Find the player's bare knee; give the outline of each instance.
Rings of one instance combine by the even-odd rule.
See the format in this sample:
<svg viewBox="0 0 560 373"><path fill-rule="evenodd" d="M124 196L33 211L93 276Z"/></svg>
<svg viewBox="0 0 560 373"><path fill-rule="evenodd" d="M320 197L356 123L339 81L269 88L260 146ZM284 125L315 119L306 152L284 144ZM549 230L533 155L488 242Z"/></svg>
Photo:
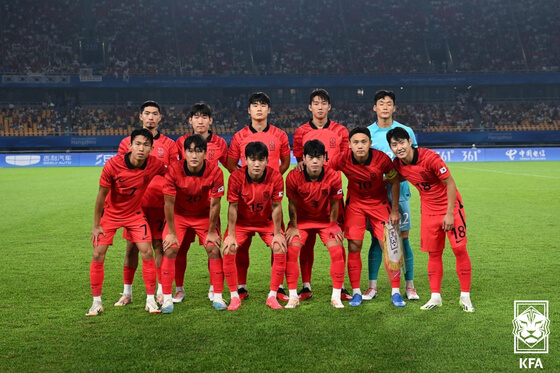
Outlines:
<svg viewBox="0 0 560 373"><path fill-rule="evenodd" d="M137 243L137 246L143 260L148 260L153 259L153 251L151 246L151 242L143 242L141 243Z"/></svg>
<svg viewBox="0 0 560 373"><path fill-rule="evenodd" d="M362 247L362 241L354 240L348 240L348 251L352 253L356 253L361 251Z"/></svg>
<svg viewBox="0 0 560 373"><path fill-rule="evenodd" d="M172 259L176 258L179 251L179 248L177 247L170 247L163 252L163 256L168 259ZM157 251L156 254L157 256Z"/></svg>
<svg viewBox="0 0 560 373"><path fill-rule="evenodd" d="M220 257L220 251L218 247L214 245L207 245L206 248L208 259L219 259Z"/></svg>

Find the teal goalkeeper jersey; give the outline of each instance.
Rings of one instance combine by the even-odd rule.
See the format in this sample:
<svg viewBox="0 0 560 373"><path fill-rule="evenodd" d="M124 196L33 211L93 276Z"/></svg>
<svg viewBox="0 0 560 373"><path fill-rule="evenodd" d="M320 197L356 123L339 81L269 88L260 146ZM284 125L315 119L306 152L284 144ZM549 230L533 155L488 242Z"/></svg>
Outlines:
<svg viewBox="0 0 560 373"><path fill-rule="evenodd" d="M404 125L393 120L393 124L388 128L380 128L376 122L369 126L368 129L370 130L372 143L372 148L385 152L393 161L395 157L391 150L386 138L387 133L392 129L396 127L401 127L405 129L409 134L412 141L412 145L416 147L418 146L416 138L414 133L410 127ZM400 201L407 201L410 199L411 195L408 181L403 181L400 186ZM390 195L390 188L389 191L389 197Z"/></svg>

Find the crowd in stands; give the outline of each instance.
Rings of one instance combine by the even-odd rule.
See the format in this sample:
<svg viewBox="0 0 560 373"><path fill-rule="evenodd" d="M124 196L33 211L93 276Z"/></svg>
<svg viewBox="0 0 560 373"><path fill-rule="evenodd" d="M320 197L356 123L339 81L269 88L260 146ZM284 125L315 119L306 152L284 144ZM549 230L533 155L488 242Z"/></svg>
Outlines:
<svg viewBox="0 0 560 373"><path fill-rule="evenodd" d="M297 0L228 1L224 0L151 2L140 0L131 2L55 0L40 2L29 0L10 0L2 3L3 19L1 23L0 71L4 74L78 74L80 67L93 68L96 74L126 78L135 75L161 76L196 75L214 76L274 74L285 75L304 75L479 72L560 71L560 24L554 15L560 14L560 2L536 0L515 1L509 0L404 0L400 2L323 0L312 2ZM84 56L93 45L102 45L97 61L86 61Z"/></svg>
<svg viewBox="0 0 560 373"><path fill-rule="evenodd" d="M431 104L427 103L398 103L394 119L402 123L409 125L416 131L467 131L490 130L499 131L516 129L531 130L560 130L559 102L527 101L516 103L486 102L483 97L475 95L460 94L454 103ZM87 135L129 134L131 129L139 125L137 108L128 105L120 107L88 107L60 108L44 104L39 106L9 106L0 108L0 135L6 136L21 135ZM235 99L232 104L213 103L214 121L211 129L218 134L232 134L250 122L246 108ZM357 126L368 126L376 120L371 104L361 103L345 103L340 106L333 106L328 118L343 124L351 129ZM285 105L272 107L269 122L292 134L296 128L310 119L310 113L306 106ZM187 121L189 107L181 105L164 105L164 114L159 126L162 132L171 135L183 134L192 130Z"/></svg>

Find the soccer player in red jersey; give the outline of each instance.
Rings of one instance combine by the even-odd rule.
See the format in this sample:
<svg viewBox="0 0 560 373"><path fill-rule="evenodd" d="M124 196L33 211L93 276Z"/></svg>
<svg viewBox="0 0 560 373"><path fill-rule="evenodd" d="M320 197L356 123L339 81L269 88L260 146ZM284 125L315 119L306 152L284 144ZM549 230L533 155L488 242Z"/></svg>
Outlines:
<svg viewBox="0 0 560 373"><path fill-rule="evenodd" d="M233 172L228 181L228 187L227 198L229 202L228 215L228 228L223 246L224 276L231 293L231 302L227 310L237 310L242 303L238 293L237 270L235 259L238 248L254 233L258 233L265 243L271 248L273 255L273 262L271 272L270 290L266 303L271 309L282 309L276 298L278 289L283 280L286 267L286 242L282 230L282 201L284 183L280 172L268 166L268 150L265 144L261 142L250 142L245 148L245 158L247 165Z"/></svg>
<svg viewBox="0 0 560 373"><path fill-rule="evenodd" d="M289 301L285 308L295 308L299 303L299 297L297 291L297 284L299 275L298 260L300 251L310 237L318 234L328 250L331 257L331 265L330 270L333 286L331 304L336 308L344 308L341 299L341 291L344 279L345 267L343 241L343 234L337 222L339 214L339 201L343 198L342 185L340 173L323 166L326 156L325 146L321 141L314 139L306 142L303 151L303 161L304 167L302 171L294 169L288 173L286 181L286 193L289 200L289 209L290 223L285 235L288 245L286 275L289 291Z"/></svg>
<svg viewBox="0 0 560 373"><path fill-rule="evenodd" d="M432 150L420 148L413 148L409 133L402 128L398 127L387 132L387 140L396 157L393 161L394 166L404 180L407 180L418 189L421 201L421 250L429 253L428 272L431 291L431 299L420 309L427 310L440 307L442 303L441 292L441 282L443 274L442 256L445 245L446 234L456 258L456 269L459 279L461 291L460 298L460 305L465 312L475 312L470 299L471 271L471 261L466 247L467 241L466 222L462 199L451 174L447 166L438 154Z"/></svg>
<svg viewBox="0 0 560 373"><path fill-rule="evenodd" d="M161 284L161 273L160 268L163 255L162 242L162 234L165 223L165 218L163 208L163 191L164 177L156 176L149 185L142 201L142 208L147 218L152 235L152 245L154 250L158 284L157 299L160 304L162 303ZM139 117L142 122L143 127L151 132L153 136L153 150L150 154L168 165L178 161L178 152L174 141L159 132L158 125L162 118L160 105L154 101L146 101L141 105ZM123 268L124 289L120 299L113 305L117 306L124 306L132 301L132 284L138 264L138 249L131 241L126 228L123 234L123 238L127 239L127 245ZM128 150L128 146L131 137L127 137L121 141L117 154L125 154Z"/></svg>
<svg viewBox="0 0 560 373"><path fill-rule="evenodd" d="M255 92L249 98L249 105L248 112L251 118L251 123L239 131L233 136L228 153L227 169L232 173L239 167L239 159L242 167L246 164L245 153L245 148L250 142L259 141L265 144L268 150L268 166L278 171L283 175L289 167L290 163L290 148L287 134L282 130L274 126L269 124L267 119L270 112L270 98L264 92ZM253 235L252 233L242 246L237 249L237 271L238 275L239 293L242 300L248 297L247 285L247 274L249 266L249 249ZM288 300L283 288L279 288L278 298L283 301Z"/></svg>
<svg viewBox="0 0 560 373"><path fill-rule="evenodd" d="M186 139L193 134L200 134L207 142L206 160L211 163L218 165L218 160L223 166L227 165L228 148L225 140L211 131L209 126L213 123L212 110L208 103L200 102L193 105L189 111L189 123L193 128L193 132L180 137L176 141L180 156L184 160L185 154L184 144ZM175 271L176 293L174 297L174 302L181 302L184 298L184 277L187 265L187 253L191 244L195 239L194 231L189 231L183 241L176 258L175 267ZM212 285L209 287L208 298L213 301L214 291Z"/></svg>
<svg viewBox="0 0 560 373"><path fill-rule="evenodd" d="M362 262L360 254L366 229L366 218L369 218L374 235L383 247L384 241L384 224L389 221L393 224L397 224L400 219L398 207L399 191L400 186L397 173L394 169L390 159L385 153L371 148L370 131L366 128L358 127L349 132L350 148L331 159L329 166L335 170L342 171L348 179L348 197L346 202L344 235L348 242L348 274L353 291L353 295L350 306L358 306L363 302L360 287L360 280L362 268ZM393 289L392 301L395 305L402 306L406 304L399 293L400 279L400 271L393 271L386 267ZM391 184L391 190L394 196L392 206L389 204L385 182ZM384 182L384 173L388 179Z"/></svg>
<svg viewBox="0 0 560 373"><path fill-rule="evenodd" d="M293 139L293 153L298 163L297 169L301 170L303 167L303 146L308 140L316 139L322 142L326 149L326 155L323 163L327 165L330 159L349 147L348 140L348 131L346 127L336 122L332 121L328 118L328 113L331 109L330 94L324 89L314 89L310 95L308 108L312 114L312 119L296 129ZM311 277L314 258L315 235L310 235L301 250L300 263L303 286L299 294L300 300L305 300L312 297L311 284ZM342 219L343 217L343 203L341 197L339 209ZM343 300L350 300L349 294L343 289Z"/></svg>
<svg viewBox="0 0 560 373"><path fill-rule="evenodd" d="M173 310L172 286L175 275L175 261L179 248L187 234L199 236L199 243L204 246L207 252L209 263L210 281L214 288L213 307L218 310L226 310L226 304L222 299L223 281L223 265L220 253L221 235L219 220L221 198L224 194L224 182L223 173L217 164L205 160L207 143L201 135L197 134L188 137L184 143L186 155L184 161L171 165L166 177L166 183L164 187L166 226L164 230L164 257L162 263L162 278L164 302L161 311L170 314Z"/></svg>
<svg viewBox="0 0 560 373"><path fill-rule="evenodd" d="M151 234L144 214L141 207L142 198L150 182L156 175L164 176L166 167L164 163L156 158L148 155L152 151L153 137L150 131L146 129L140 129L132 132L129 153L112 157L105 165L101 174L99 190L95 204L93 228L91 234L91 239L93 246L93 257L90 268L90 280L93 298L93 305L85 316L95 316L103 311L101 296L104 277L104 264L106 253L118 228L123 227L128 230L128 235L141 253L143 263L142 270L147 295L146 310L152 313L160 313L154 298L156 278L155 263L151 246Z"/></svg>
<svg viewBox="0 0 560 373"><path fill-rule="evenodd" d="M212 110L208 103L200 102L193 105L189 111L189 123L193 129L193 133L188 133L180 137L176 141L176 143L181 159L185 159L185 153L184 144L186 139L193 134L199 134L205 139L207 143L206 160L213 163L218 164L218 160L223 166L227 166L228 149L226 141L221 137L215 134L209 129L213 122Z"/></svg>

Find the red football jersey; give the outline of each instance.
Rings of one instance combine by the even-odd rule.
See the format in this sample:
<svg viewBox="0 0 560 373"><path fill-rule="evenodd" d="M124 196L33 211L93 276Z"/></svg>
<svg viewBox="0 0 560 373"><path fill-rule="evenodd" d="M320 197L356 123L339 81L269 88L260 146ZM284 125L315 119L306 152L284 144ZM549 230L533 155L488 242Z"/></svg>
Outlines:
<svg viewBox="0 0 560 373"><path fill-rule="evenodd" d="M290 154L290 148L287 134L282 130L269 124L263 131L257 132L250 124L239 131L233 136L228 153L228 157L237 160L241 159L242 166L246 166L245 157L245 148L248 143L256 141L262 142L267 146L269 154L268 157L268 166L276 170L279 170L281 157Z"/></svg>
<svg viewBox="0 0 560 373"><path fill-rule="evenodd" d="M254 183L249 176L246 166L234 171L229 177L228 184L227 198L228 202L238 202L238 213L237 224L245 226L260 226L269 224L272 217L272 201L282 201L284 182L282 176L279 171L267 166L261 179Z"/></svg>
<svg viewBox="0 0 560 373"><path fill-rule="evenodd" d="M447 211L447 187L442 181L451 175L445 163L437 153L429 149L421 148L415 150L414 158L411 164L405 165L400 159L396 158L392 161L395 168L401 175L418 189L421 201L421 209L423 214L434 215L445 214ZM457 199L462 200L458 190L457 189Z"/></svg>
<svg viewBox="0 0 560 373"><path fill-rule="evenodd" d="M213 132L209 131L210 135L206 138L207 144L207 151L205 159L213 163L218 164L218 161L225 166L227 161L228 151L227 142L221 137L212 133ZM176 140L176 144L179 152L180 159L184 159L185 155L184 144L187 137L194 133L189 133L180 137Z"/></svg>
<svg viewBox="0 0 560 373"><path fill-rule="evenodd" d="M318 128L310 121L297 128L294 134L293 141L293 155L299 160L303 158L303 147L307 141L316 139L322 142L325 146L327 153L325 164L328 164L329 160L349 147L349 133L346 127L336 122L335 122L329 120L323 128Z"/></svg>
<svg viewBox="0 0 560 373"><path fill-rule="evenodd" d="M318 223L318 227L326 227L330 221L330 200L335 199L340 199L343 197L340 173L328 167L324 168L317 181L312 181L305 170L301 172L294 169L289 172L286 179L286 194L289 199L297 200L297 223L304 222Z"/></svg>
<svg viewBox="0 0 560 373"><path fill-rule="evenodd" d="M165 173L166 167L163 162L154 157L148 157L142 167L136 168L130 163L128 155L117 155L109 159L103 168L100 179L100 185L111 189L106 198L104 208L104 215L108 215L119 218L124 219L141 211L141 206L142 198L153 178L158 175L163 177Z"/></svg>
<svg viewBox="0 0 560 373"><path fill-rule="evenodd" d="M209 213L211 198L222 197L224 194L224 182L223 173L218 165L206 160L202 170L197 174L192 174L188 169L185 161L173 164L169 167L168 172L165 177L166 182L163 191L164 194L176 197L174 209L176 215L191 217L208 217Z"/></svg>
<svg viewBox="0 0 560 373"><path fill-rule="evenodd" d="M179 155L175 142L170 138L162 134L158 130L158 134L154 138L153 147L153 151L149 154L164 162L166 166L178 161ZM162 189L165 181L164 178L156 177L152 181L145 194L142 203L143 207L163 207L163 196ZM130 151L129 146L131 142L130 135L122 140L119 146L118 154L125 154Z"/></svg>
<svg viewBox="0 0 560 373"><path fill-rule="evenodd" d="M361 165L357 163L353 156L352 150L348 148L330 160L329 166L338 171L342 171L346 176L348 180L348 203L361 205L367 207L387 200L387 189L383 180L383 174L390 175L394 168L390 158L383 152L373 149L369 149L369 156L365 163Z"/></svg>

